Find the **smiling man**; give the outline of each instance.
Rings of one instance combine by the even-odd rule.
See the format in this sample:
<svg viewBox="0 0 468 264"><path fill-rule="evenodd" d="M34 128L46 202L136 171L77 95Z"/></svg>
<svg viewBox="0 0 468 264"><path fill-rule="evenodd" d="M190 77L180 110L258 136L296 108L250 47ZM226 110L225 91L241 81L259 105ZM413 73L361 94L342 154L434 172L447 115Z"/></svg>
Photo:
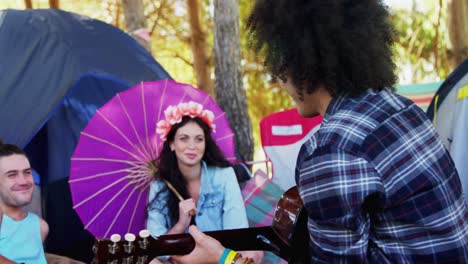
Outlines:
<svg viewBox="0 0 468 264"><path fill-rule="evenodd" d="M49 228L47 223L35 214L25 211L23 207L31 203L34 186L34 182L32 174L32 170L28 159L23 151L15 145L0 143L0 263L47 263L45 257L42 243L45 239L48 233Z"/></svg>

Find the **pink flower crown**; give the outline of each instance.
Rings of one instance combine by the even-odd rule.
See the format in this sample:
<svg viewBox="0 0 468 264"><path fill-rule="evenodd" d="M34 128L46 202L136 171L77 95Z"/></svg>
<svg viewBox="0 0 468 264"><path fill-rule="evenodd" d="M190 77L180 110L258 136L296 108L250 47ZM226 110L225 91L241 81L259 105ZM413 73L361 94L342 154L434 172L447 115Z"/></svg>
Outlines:
<svg viewBox="0 0 468 264"><path fill-rule="evenodd" d="M199 103L192 101L184 103L180 103L174 106L175 105L168 106L164 112L165 120L160 120L157 124L156 133L160 134L161 140L166 141L168 134L174 125L181 122L184 116L190 116L191 118L198 117L203 121L210 127L212 132L215 132L216 125L213 123L214 119L214 115L212 111L208 110L203 110L203 105Z"/></svg>

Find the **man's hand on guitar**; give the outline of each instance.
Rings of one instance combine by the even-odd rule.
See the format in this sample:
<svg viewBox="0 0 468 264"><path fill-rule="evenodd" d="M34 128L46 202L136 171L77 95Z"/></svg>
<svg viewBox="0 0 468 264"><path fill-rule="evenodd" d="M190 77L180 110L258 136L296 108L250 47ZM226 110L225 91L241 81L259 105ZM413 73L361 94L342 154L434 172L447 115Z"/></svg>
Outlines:
<svg viewBox="0 0 468 264"><path fill-rule="evenodd" d="M264 252L262 251L240 251L237 253L239 253L245 258L251 258L254 262L255 263L262 263L263 258L264 256Z"/></svg>
<svg viewBox="0 0 468 264"><path fill-rule="evenodd" d="M220 258L225 248L221 244L220 242L209 236L201 232L197 227L192 225L189 229L190 235L194 238L195 242L195 248L190 254L181 256L172 256L173 260L180 264L193 264L204 263L209 264L211 263L216 264Z"/></svg>

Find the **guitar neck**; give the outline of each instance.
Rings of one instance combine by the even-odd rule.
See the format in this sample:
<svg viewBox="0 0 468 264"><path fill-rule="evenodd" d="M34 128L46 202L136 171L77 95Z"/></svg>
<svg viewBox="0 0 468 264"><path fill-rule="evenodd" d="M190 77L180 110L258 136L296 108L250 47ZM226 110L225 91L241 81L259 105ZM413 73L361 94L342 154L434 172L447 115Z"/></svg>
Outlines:
<svg viewBox="0 0 468 264"><path fill-rule="evenodd" d="M216 231L204 232L208 235L211 236L220 242L223 246L237 251L248 250L258 250L271 251L280 255L282 248L283 252L286 247L282 241L278 237L270 226L264 227L248 228ZM154 248L150 251L158 255L181 255L190 253L193 249L195 245L195 242L190 234L175 234L173 235L166 235L155 238L156 242Z"/></svg>
<svg viewBox="0 0 468 264"><path fill-rule="evenodd" d="M193 238L190 234L173 234L171 235L165 235L157 237L148 237L145 240L139 237L131 244L133 248L130 253L126 253L126 249L131 245L127 242L120 241L115 244L117 249L113 252L111 252L112 243L107 240L102 240L98 239L95 248L96 257L92 263L120 263L121 260L132 258L133 260L144 259L141 263L146 263L150 260L156 257L166 255L183 255L188 254L195 248L195 242ZM206 234L215 238L225 247L238 251L247 250L257 250L270 251L285 259L290 259L292 252L290 249L277 235L272 227L257 227L255 228L250 228L216 231L206 232ZM141 244L146 240L146 245Z"/></svg>

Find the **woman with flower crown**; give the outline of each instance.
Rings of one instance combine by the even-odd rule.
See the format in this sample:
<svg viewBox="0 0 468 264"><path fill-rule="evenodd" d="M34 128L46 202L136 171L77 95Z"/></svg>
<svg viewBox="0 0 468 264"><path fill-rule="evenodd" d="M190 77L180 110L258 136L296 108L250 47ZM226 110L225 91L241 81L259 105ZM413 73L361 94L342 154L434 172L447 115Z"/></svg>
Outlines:
<svg viewBox="0 0 468 264"><path fill-rule="evenodd" d="M246 212L240 189L234 171L212 138L211 133L215 133L214 116L210 110L204 109L202 105L194 102L190 102L168 107L165 111L165 119L158 122L156 131L164 143L156 165L158 169L155 179L150 186L147 227L153 236L186 232L190 224L196 224L200 230L205 231L242 228L248 227Z"/></svg>

